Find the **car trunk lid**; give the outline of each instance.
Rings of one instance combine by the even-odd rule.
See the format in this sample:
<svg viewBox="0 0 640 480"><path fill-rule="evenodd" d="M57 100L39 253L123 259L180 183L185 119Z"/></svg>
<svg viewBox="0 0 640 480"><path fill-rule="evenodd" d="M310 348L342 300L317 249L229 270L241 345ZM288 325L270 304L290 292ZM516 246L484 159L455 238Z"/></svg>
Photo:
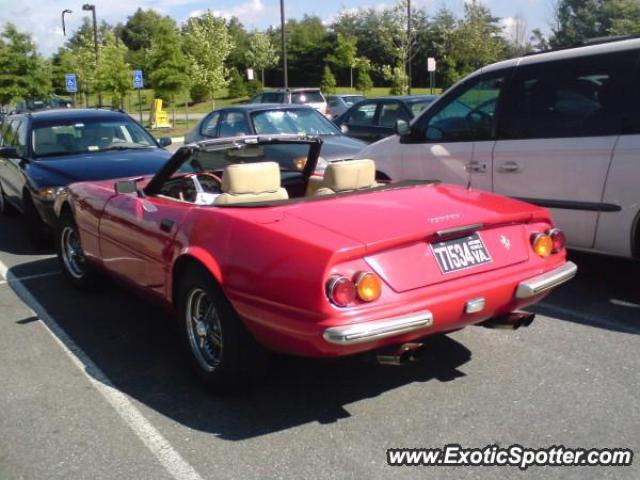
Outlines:
<svg viewBox="0 0 640 480"><path fill-rule="evenodd" d="M483 192L465 189L460 187L430 184L348 195L315 202L305 202L293 206L287 213L365 245L365 260L395 291L402 291L514 264L526 260L530 250L525 228L521 224L529 222L541 209L529 204ZM459 262L461 267L445 273L437 260L437 245L470 236L476 232L491 260L464 266L464 257ZM461 245L463 254L469 255L468 246Z"/></svg>

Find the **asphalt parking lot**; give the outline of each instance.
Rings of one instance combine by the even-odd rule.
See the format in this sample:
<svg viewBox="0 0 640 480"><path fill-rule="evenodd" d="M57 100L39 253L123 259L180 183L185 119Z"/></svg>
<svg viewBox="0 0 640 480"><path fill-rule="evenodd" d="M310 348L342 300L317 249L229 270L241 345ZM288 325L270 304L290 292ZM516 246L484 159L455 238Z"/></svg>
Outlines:
<svg viewBox="0 0 640 480"><path fill-rule="evenodd" d="M176 332L170 317L120 288L106 283L101 291L89 294L76 291L64 281L53 253L30 248L21 218L2 217L0 225L0 479L97 479L354 478L498 479L509 478L580 479L640 479L638 460L631 467L533 467L523 472L514 467L387 467L385 449L396 447L440 447L453 442L468 447L519 444L526 446L623 447L640 450L640 264L605 257L571 254L580 269L578 277L533 309L539 314L531 327L513 332L476 327L426 340L427 352L420 362L401 368L368 364L358 359L322 361L275 357L264 380L248 392L216 397L198 385L177 347Z"/></svg>

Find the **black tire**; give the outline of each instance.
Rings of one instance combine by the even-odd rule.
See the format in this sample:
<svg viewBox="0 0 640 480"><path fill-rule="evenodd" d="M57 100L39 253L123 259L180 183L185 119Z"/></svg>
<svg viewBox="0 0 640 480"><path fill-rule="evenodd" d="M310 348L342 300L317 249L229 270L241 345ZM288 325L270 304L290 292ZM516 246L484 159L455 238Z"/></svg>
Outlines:
<svg viewBox="0 0 640 480"><path fill-rule="evenodd" d="M16 214L16 209L7 201L1 182L0 183L0 215L12 216Z"/></svg>
<svg viewBox="0 0 640 480"><path fill-rule="evenodd" d="M85 290L93 290L99 282L99 274L86 261L81 245L77 227L71 213L65 211L61 216L55 236L56 252L65 276L75 287Z"/></svg>
<svg viewBox="0 0 640 480"><path fill-rule="evenodd" d="M214 278L203 267L189 266L183 271L177 287L177 313L182 342L195 373L202 382L213 390L221 392L238 389L246 386L259 377L266 365L267 355L265 350L258 344L242 322Z"/></svg>
<svg viewBox="0 0 640 480"><path fill-rule="evenodd" d="M32 245L37 249L43 249L49 247L51 244L51 232L40 216L40 215L35 206L31 197L28 193L25 193L23 199L24 217L25 215L27 229Z"/></svg>

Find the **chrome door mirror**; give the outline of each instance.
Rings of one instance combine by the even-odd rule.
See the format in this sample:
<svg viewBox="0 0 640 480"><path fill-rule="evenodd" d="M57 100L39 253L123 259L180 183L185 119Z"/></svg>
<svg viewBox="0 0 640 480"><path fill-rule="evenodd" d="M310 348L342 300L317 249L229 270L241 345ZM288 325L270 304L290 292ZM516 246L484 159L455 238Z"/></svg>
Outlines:
<svg viewBox="0 0 640 480"><path fill-rule="evenodd" d="M406 120L401 119L397 119L396 122L395 127L395 131L398 135L403 136L409 135L411 131L409 124Z"/></svg>

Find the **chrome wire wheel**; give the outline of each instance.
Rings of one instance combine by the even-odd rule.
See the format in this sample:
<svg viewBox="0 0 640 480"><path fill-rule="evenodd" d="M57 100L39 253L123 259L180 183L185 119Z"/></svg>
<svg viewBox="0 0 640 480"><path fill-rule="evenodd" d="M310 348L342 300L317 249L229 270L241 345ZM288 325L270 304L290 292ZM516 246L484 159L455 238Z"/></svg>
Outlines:
<svg viewBox="0 0 640 480"><path fill-rule="evenodd" d="M70 225L65 225L62 230L60 236L60 242L61 248L60 250L64 265L68 273L74 278L80 280L86 275L85 258L76 229Z"/></svg>
<svg viewBox="0 0 640 480"><path fill-rule="evenodd" d="M197 287L191 290L187 298L185 316L189 342L192 352L201 368L208 372L213 372L220 364L222 358L223 348L222 328L218 312L210 296L205 290Z"/></svg>

